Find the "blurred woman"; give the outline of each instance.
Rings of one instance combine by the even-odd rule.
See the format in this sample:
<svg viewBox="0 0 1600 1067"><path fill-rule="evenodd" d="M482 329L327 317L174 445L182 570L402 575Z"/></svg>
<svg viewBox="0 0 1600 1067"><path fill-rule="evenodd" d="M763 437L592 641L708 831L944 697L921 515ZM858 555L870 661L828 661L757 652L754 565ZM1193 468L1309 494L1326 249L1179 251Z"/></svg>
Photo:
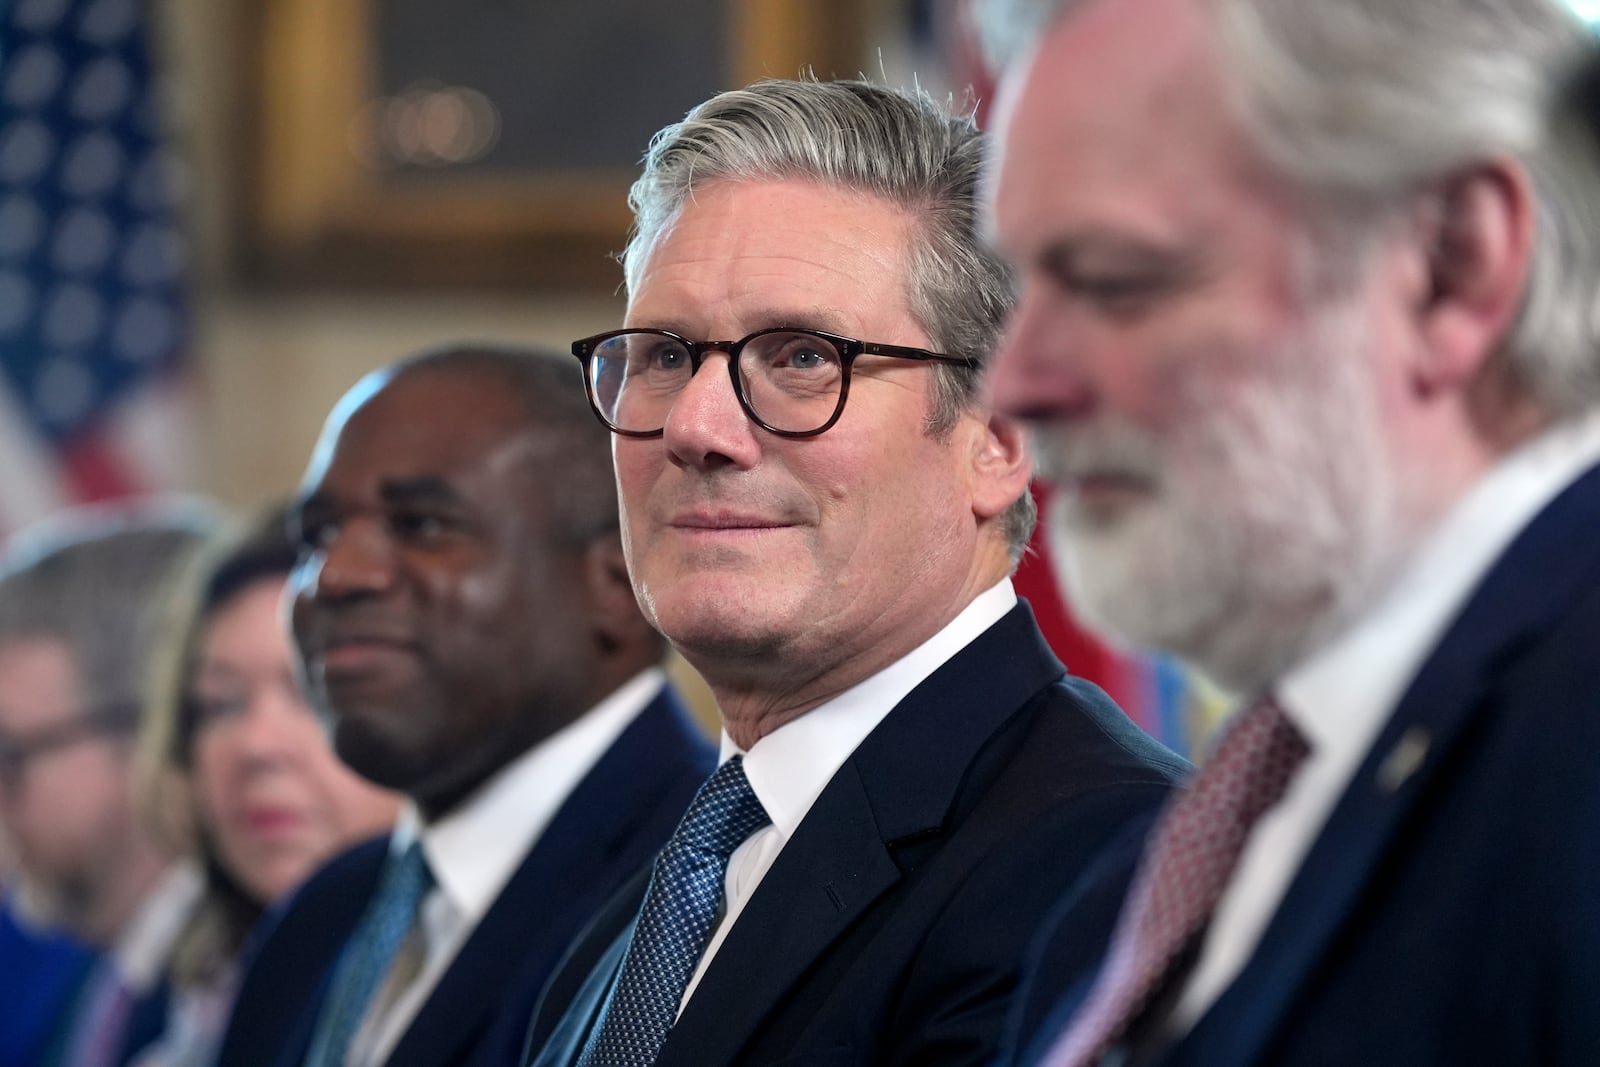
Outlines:
<svg viewBox="0 0 1600 1067"><path fill-rule="evenodd" d="M296 556L280 511L274 511L241 538L205 558L178 601L173 658L143 741L148 766L154 766L152 809L172 828L174 792L180 808L175 831L191 836L206 876L206 897L183 936L174 961L174 1006L166 1035L137 1061L140 1067L199 1067L213 1060L238 980L238 956L245 938L265 907L295 889L319 864L347 846L387 830L394 820L399 798L360 779L337 759L315 714L299 693L280 601Z"/></svg>

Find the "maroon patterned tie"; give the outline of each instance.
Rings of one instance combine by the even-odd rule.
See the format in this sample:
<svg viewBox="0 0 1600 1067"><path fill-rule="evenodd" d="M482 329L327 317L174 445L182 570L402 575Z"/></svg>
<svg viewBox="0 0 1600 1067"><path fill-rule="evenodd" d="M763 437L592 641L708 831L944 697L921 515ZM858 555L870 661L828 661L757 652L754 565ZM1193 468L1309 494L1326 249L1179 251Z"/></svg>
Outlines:
<svg viewBox="0 0 1600 1067"><path fill-rule="evenodd" d="M1206 926L1230 878L1253 824L1280 798L1292 773L1310 748L1279 707L1268 698L1237 716L1188 789L1172 802L1156 830L1120 918L1105 963L1081 1008L1041 1062L1044 1067L1084 1067L1094 1063L1123 1036L1171 976L1175 964Z"/></svg>

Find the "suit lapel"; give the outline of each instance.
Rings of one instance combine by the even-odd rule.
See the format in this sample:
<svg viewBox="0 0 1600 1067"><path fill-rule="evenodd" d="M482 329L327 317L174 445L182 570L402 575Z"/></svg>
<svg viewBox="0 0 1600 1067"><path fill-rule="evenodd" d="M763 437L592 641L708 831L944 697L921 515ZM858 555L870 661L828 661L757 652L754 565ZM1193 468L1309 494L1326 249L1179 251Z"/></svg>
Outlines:
<svg viewBox="0 0 1600 1067"><path fill-rule="evenodd" d="M763 881L716 956L681 1018L672 1030L657 1066L727 1063L784 993L815 959L870 904L900 877L873 822L872 809L856 769L847 762L828 786ZM754 958L764 961L759 967L748 965Z"/></svg>
<svg viewBox="0 0 1600 1067"><path fill-rule="evenodd" d="M1492 708L1493 688L1508 662L1568 610L1572 597L1600 580L1600 468L1593 469L1551 503L1496 562L1409 687L1314 842L1245 969L1178 1048L1211 1063L1256 1063L1381 864L1398 829L1449 763L1450 752L1464 741L1474 717Z"/></svg>
<svg viewBox="0 0 1600 1067"><path fill-rule="evenodd" d="M626 924L599 956L571 999L567 1011L538 1047L529 1047L524 1050L523 1061L531 1067L568 1067L577 1063L585 1043L598 1020L632 938L637 919Z"/></svg>
<svg viewBox="0 0 1600 1067"><path fill-rule="evenodd" d="M505 1005L504 998L529 992L518 976L530 970L549 971L583 922L610 895L604 890L630 871L611 871L619 855L652 817L680 767L664 755L684 747L675 737L683 712L666 690L630 725L564 803L462 947L395 1048L389 1067L428 1067L455 1060Z"/></svg>
<svg viewBox="0 0 1600 1067"><path fill-rule="evenodd" d="M784 847L716 955L663 1048L657 1067L700 1067L731 1062L767 1016L819 956L912 866L910 843L933 846L975 758L991 736L1034 695L1061 677L1065 671L1038 634L1030 609L1023 603L938 669L902 700L840 768Z"/></svg>
<svg viewBox="0 0 1600 1067"><path fill-rule="evenodd" d="M386 835L356 847L335 861L347 868L326 881L318 879L300 891L306 899L293 899L285 917L281 943L306 949L288 961L267 953L252 966L250 978L265 974L273 986L252 991L251 1003L264 1012L276 1006L295 1013L256 1021L260 1029L246 1040L254 1047L279 1047L278 1067L301 1065L309 1051L313 1030L340 954L374 893L390 847L390 838ZM315 976L310 998L301 993L307 976ZM279 1040L279 1033L288 1035L286 1040Z"/></svg>

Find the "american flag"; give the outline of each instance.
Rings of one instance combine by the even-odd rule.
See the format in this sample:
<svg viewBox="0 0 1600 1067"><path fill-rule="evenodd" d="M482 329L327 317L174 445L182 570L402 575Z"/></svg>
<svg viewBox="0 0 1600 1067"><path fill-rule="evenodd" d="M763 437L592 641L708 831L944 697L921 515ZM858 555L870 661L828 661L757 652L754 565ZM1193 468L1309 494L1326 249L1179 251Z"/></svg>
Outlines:
<svg viewBox="0 0 1600 1067"><path fill-rule="evenodd" d="M184 284L186 248L179 217L179 174L164 144L161 101L152 61L145 6L137 0L0 0L0 409L0 535L68 503L188 486L182 463L188 436L182 373L187 327Z"/></svg>

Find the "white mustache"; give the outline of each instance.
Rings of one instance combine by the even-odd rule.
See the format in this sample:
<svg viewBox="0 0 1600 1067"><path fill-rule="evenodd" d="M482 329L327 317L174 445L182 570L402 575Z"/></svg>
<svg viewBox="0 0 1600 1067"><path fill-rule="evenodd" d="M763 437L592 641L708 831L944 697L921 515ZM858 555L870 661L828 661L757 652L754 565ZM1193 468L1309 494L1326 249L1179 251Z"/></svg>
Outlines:
<svg viewBox="0 0 1600 1067"><path fill-rule="evenodd" d="M1068 483L1092 476L1110 476L1135 481L1154 482L1160 478L1164 464L1160 446L1150 434L1126 422L1103 422L1098 424L1069 427L1050 425L1035 427L1032 436L1037 476L1049 481Z"/></svg>

